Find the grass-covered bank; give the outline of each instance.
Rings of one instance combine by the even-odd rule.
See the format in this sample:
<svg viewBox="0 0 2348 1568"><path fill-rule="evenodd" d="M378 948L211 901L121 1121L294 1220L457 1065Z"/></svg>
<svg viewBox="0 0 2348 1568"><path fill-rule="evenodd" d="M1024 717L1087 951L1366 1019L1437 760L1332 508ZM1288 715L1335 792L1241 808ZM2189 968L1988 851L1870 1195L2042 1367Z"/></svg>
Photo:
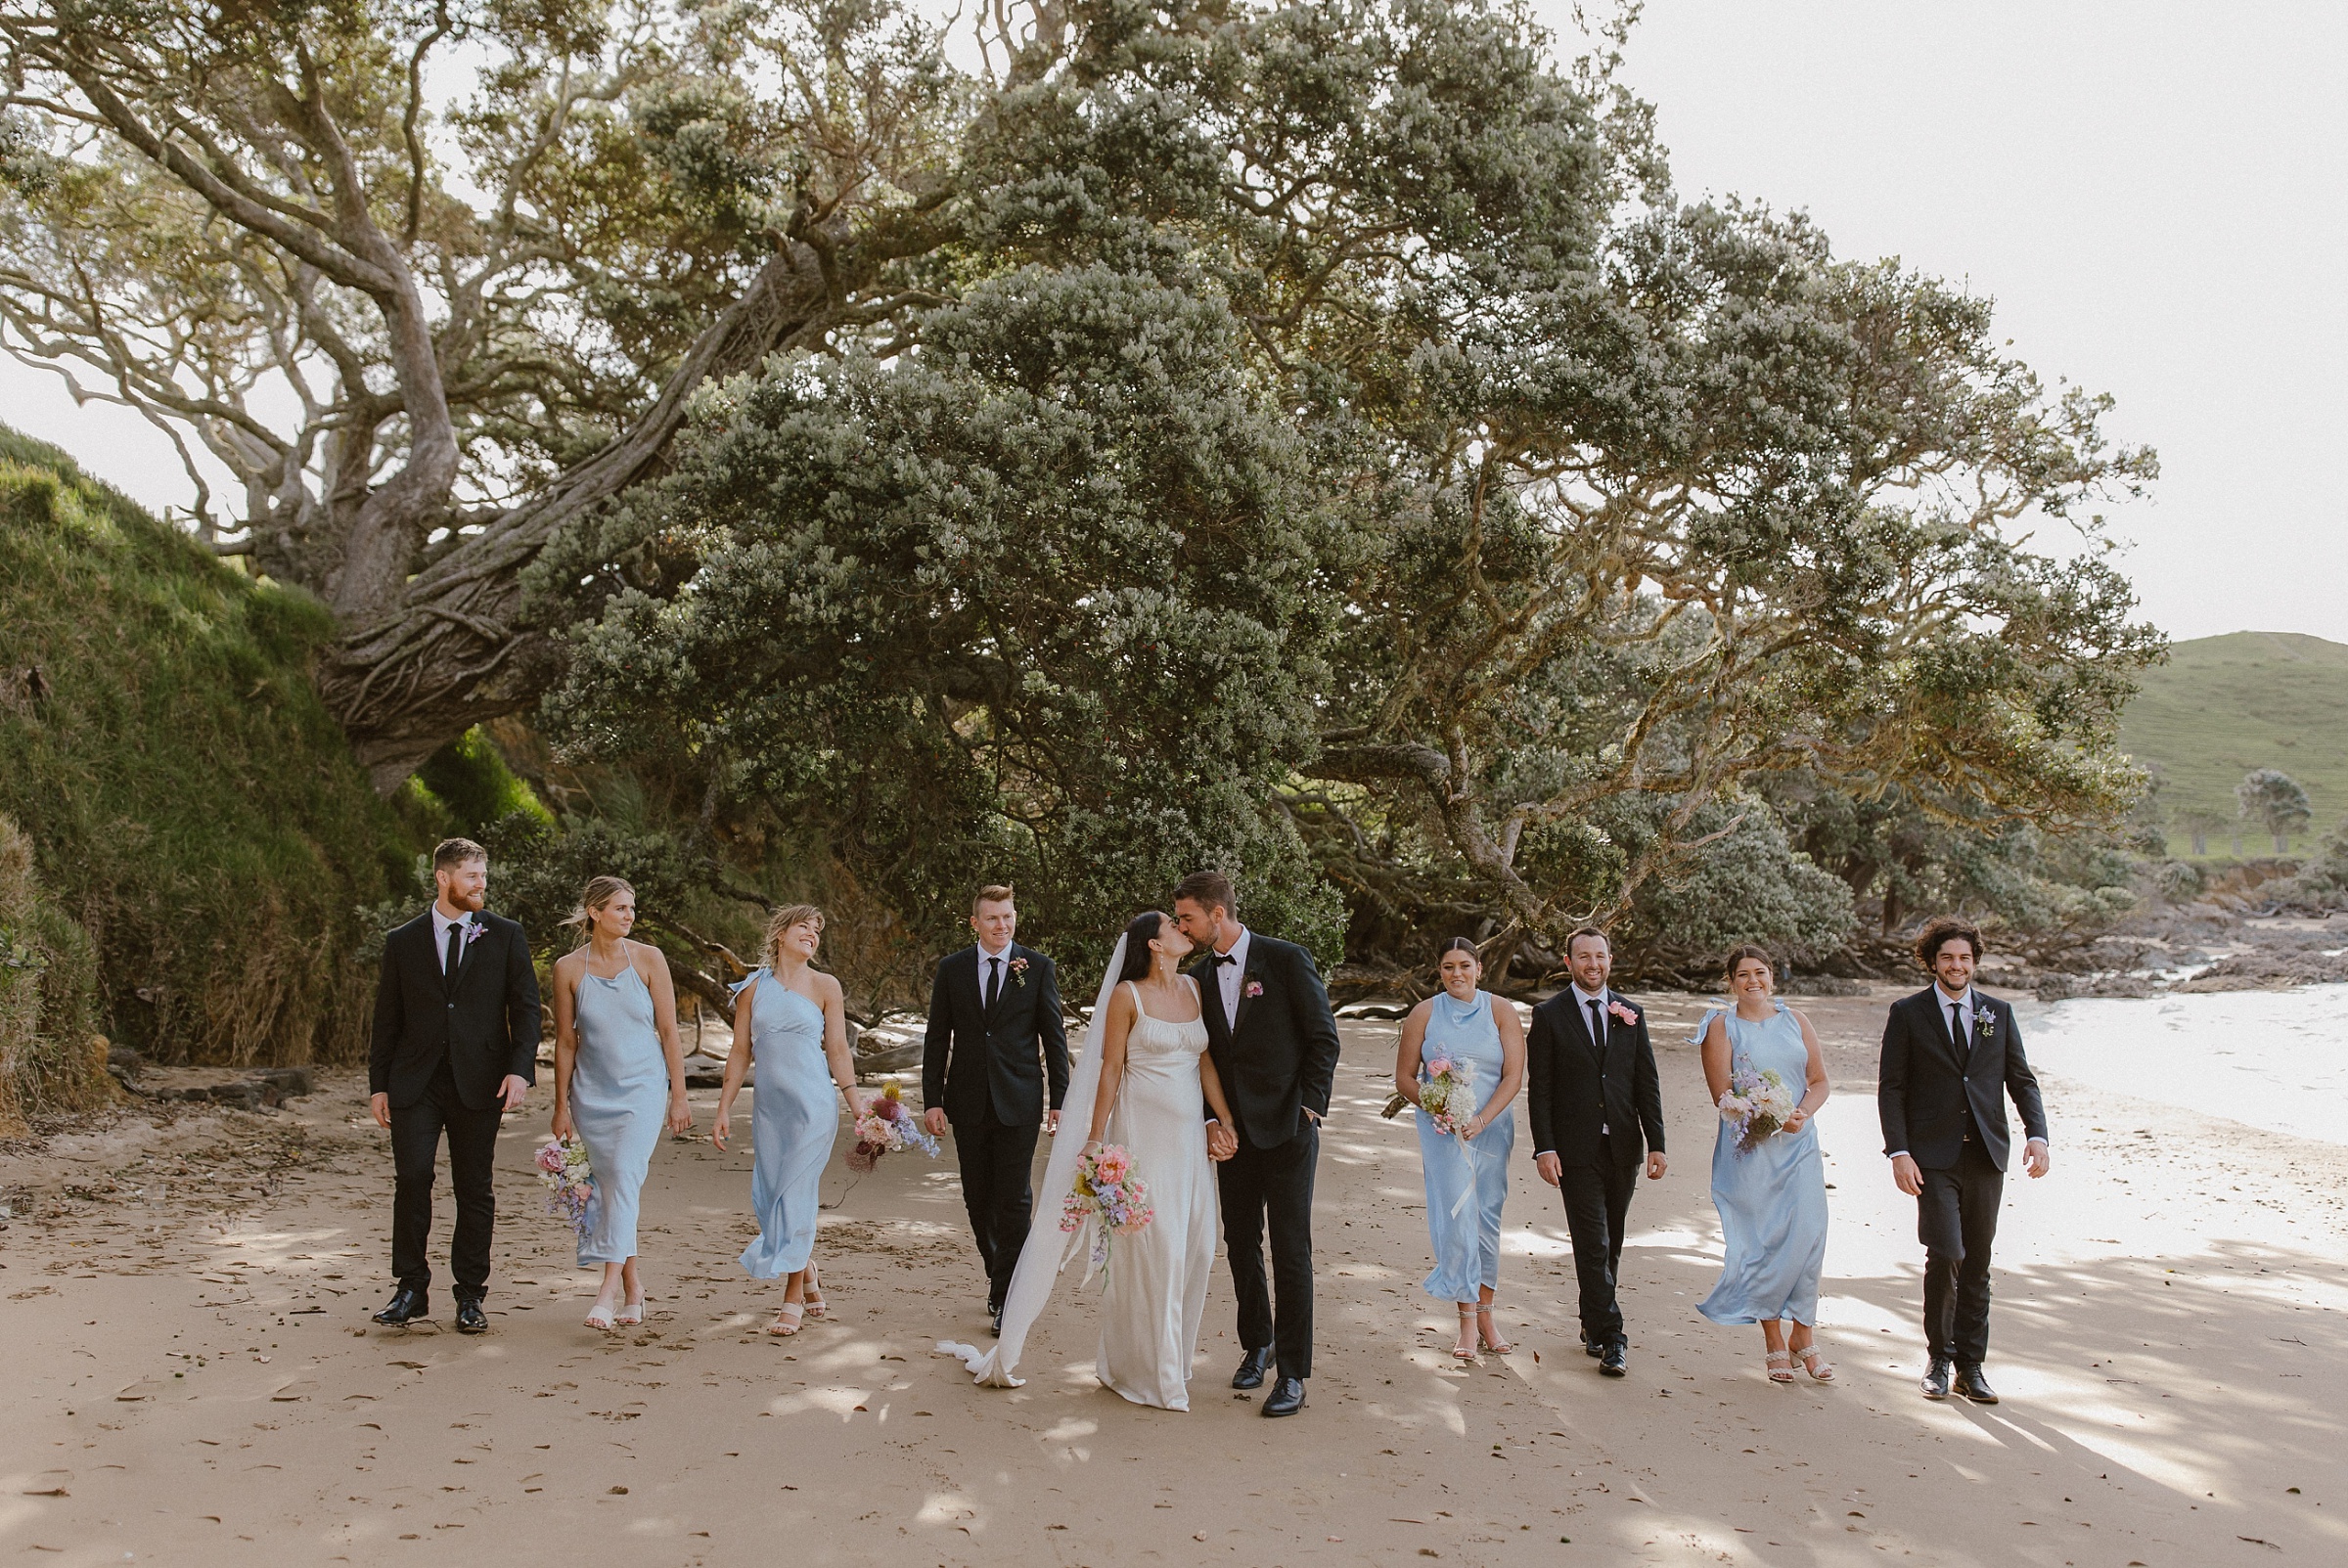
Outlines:
<svg viewBox="0 0 2348 1568"><path fill-rule="evenodd" d="M44 902L87 936L97 1029L164 1060L234 1064L353 1058L363 1047L372 978L356 964L357 910L406 888L412 847L391 809L377 799L310 682L310 659L332 631L326 612L301 595L251 580L113 491L90 479L58 450L0 428L0 811L22 828Z"/></svg>

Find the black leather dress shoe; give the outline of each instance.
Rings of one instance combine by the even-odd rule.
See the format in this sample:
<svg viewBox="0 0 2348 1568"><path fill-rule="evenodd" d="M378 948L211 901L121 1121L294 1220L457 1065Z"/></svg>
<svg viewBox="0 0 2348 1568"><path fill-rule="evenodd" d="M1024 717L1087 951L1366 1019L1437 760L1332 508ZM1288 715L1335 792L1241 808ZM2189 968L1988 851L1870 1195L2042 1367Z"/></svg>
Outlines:
<svg viewBox="0 0 2348 1568"><path fill-rule="evenodd" d="M465 1300L458 1304L454 1324L456 1331L466 1334L479 1334L485 1332L489 1325L481 1302L477 1300Z"/></svg>
<svg viewBox="0 0 2348 1568"><path fill-rule="evenodd" d="M1603 1346L1600 1355L1600 1370L1602 1374L1613 1377L1627 1376L1627 1343L1618 1339Z"/></svg>
<svg viewBox="0 0 2348 1568"><path fill-rule="evenodd" d="M1954 1386L1955 1392L1967 1400L1978 1404L1993 1405L1999 1403L1999 1397L1986 1381L1981 1367L1977 1366L1958 1367Z"/></svg>
<svg viewBox="0 0 2348 1568"><path fill-rule="evenodd" d="M1272 1391L1261 1408L1261 1413L1267 1417L1293 1415L1303 1408L1305 1401L1304 1383L1301 1378L1283 1376L1276 1379Z"/></svg>
<svg viewBox="0 0 2348 1568"><path fill-rule="evenodd" d="M1584 1337L1581 1341L1582 1348L1586 1356L1595 1359L1602 1357L1603 1349L1602 1343Z"/></svg>
<svg viewBox="0 0 2348 1568"><path fill-rule="evenodd" d="M1231 1381L1232 1388L1245 1390L1261 1387L1274 1364L1274 1351L1269 1347L1247 1351Z"/></svg>
<svg viewBox="0 0 2348 1568"><path fill-rule="evenodd" d="M372 1318L376 1323L390 1326L400 1326L412 1321L429 1317L429 1297L426 1291L409 1289L403 1286L396 1290L384 1308Z"/></svg>
<svg viewBox="0 0 2348 1568"><path fill-rule="evenodd" d="M990 1331L993 1336L999 1339L1002 1333L1003 1308L997 1307L990 1312Z"/></svg>
<svg viewBox="0 0 2348 1568"><path fill-rule="evenodd" d="M1952 1369L1950 1362L1944 1359L1936 1358L1931 1361L1921 1381L1921 1389L1925 1398L1932 1400L1945 1400L1950 1394Z"/></svg>

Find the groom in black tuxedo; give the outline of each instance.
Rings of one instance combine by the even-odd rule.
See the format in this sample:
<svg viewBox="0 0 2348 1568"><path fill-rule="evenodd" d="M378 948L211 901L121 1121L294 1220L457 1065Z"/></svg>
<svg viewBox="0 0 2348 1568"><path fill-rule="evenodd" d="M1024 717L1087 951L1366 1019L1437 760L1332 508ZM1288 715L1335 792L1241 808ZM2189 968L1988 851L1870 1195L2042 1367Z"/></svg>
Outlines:
<svg viewBox="0 0 2348 1568"><path fill-rule="evenodd" d="M1211 1056L1237 1122L1237 1152L1216 1167L1243 1357L1232 1386L1253 1389L1276 1367L1276 1384L1261 1408L1265 1416L1291 1415L1302 1408L1311 1367L1313 1288L1310 1221L1320 1124L1329 1110L1340 1043L1328 997L1310 954L1300 947L1251 932L1237 920L1233 883L1220 873L1199 871L1178 884L1173 910L1183 932L1208 953L1190 972L1199 987ZM1267 1288L1262 1245L1269 1230L1272 1290Z"/></svg>
<svg viewBox="0 0 2348 1568"><path fill-rule="evenodd" d="M1070 1076L1061 1001L1052 960L1015 942L1016 914L1012 887L992 884L976 892L971 922L977 943L939 962L926 1030L923 1078L926 1128L935 1137L953 1127L966 1204L988 1282L987 1311L999 1335L1004 1302L1032 1220L1031 1175L1038 1131L1054 1135Z"/></svg>
<svg viewBox="0 0 2348 1568"><path fill-rule="evenodd" d="M1883 1037L1878 1081L1878 1112L1897 1187L1919 1201L1919 1238L1926 1250L1924 1315L1929 1362L1921 1391L1935 1401L1954 1391L1978 1404L1999 1402L1982 1372L1988 1339L1991 1257L2011 1145L2004 1098L2010 1097L2025 1125L2025 1167L2035 1180L2051 1169L2048 1126L2040 1091L2009 1005L1971 987L1982 945L1979 930L1964 920L1942 917L1927 924L1915 951L1935 984L1892 1006Z"/></svg>
<svg viewBox="0 0 2348 1568"><path fill-rule="evenodd" d="M371 1112L389 1131L396 1171L391 1258L398 1288L375 1322L395 1326L429 1315L427 1253L438 1145L446 1133L457 1212L451 1254L458 1332L482 1333L494 1221L493 1159L502 1114L520 1105L534 1079L542 1008L526 935L519 922L483 911L487 882L487 851L470 840L452 837L434 850L435 902L426 913L388 933L383 957L369 1059Z"/></svg>

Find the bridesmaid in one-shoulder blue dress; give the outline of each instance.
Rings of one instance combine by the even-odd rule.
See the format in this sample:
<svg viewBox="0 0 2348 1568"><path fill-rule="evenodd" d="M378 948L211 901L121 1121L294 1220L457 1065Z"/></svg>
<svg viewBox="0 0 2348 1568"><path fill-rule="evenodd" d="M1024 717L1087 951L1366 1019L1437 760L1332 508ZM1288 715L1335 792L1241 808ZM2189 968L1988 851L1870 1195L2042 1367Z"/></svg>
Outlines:
<svg viewBox="0 0 2348 1568"><path fill-rule="evenodd" d="M842 1031L835 1040L826 1008L764 966L736 986L738 1037L721 1093L718 1124L725 1125L745 1066L754 1065L751 1201L761 1232L738 1259L753 1278L786 1278L786 1300L769 1331L785 1336L796 1332L801 1319L825 1315L812 1257L820 1207L820 1185L839 1128L839 1097L846 1096L851 1115L856 1114L853 1068ZM802 918L771 934L770 949L803 982L836 995L836 981L808 967L821 928L821 917L810 910L788 911ZM742 1048L742 1012L747 1011L748 1059Z"/></svg>
<svg viewBox="0 0 2348 1568"><path fill-rule="evenodd" d="M1831 1381L1833 1373L1813 1339L1829 1220L1816 1124L1806 1114L1796 1131L1776 1133L1749 1149L1739 1149L1736 1126L1721 1120L1712 1165L1711 1191L1722 1225L1726 1252L1722 1276L1697 1310L1714 1323L1763 1325L1768 1373L1773 1381L1791 1381L1796 1359L1817 1381ZM1738 1008L1707 1011L1695 1039L1702 1044L1718 1020L1726 1035L1726 1081L1741 1070L1773 1072L1812 1115L1828 1095L1824 1069L1800 1018L1768 992L1768 960L1740 949L1731 980L1744 1007L1773 1009L1759 1018L1742 1016ZM1708 1077L1719 1050L1717 1043L1706 1051Z"/></svg>

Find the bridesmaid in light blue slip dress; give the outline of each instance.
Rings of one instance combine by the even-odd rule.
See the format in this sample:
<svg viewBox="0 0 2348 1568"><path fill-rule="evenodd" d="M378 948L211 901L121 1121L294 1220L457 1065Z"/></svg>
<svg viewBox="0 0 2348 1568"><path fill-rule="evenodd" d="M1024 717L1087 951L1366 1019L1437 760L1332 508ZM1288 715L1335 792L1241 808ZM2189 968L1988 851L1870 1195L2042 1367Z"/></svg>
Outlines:
<svg viewBox="0 0 2348 1568"><path fill-rule="evenodd" d="M1500 1228L1515 1126L1509 1109L1524 1079L1525 1042L1514 1008L1477 988L1482 969L1475 946L1466 938L1454 938L1441 955L1437 972L1445 989L1413 1008L1402 1029L1396 1070L1397 1092L1419 1105L1429 1061L1447 1058L1467 1070L1470 1117L1468 1137L1438 1131L1422 1108L1417 1118L1434 1267L1422 1284L1430 1296L1458 1304L1460 1328L1453 1354L1463 1361L1474 1360L1479 1346L1501 1355L1511 1350L1490 1317L1498 1280Z"/></svg>
<svg viewBox="0 0 2348 1568"><path fill-rule="evenodd" d="M861 1115L838 981L811 967L824 922L820 910L802 904L780 911L769 925L768 963L736 987L735 1038L721 1091L712 1142L721 1149L730 1131L730 1109L754 1055L752 1205L762 1232L738 1260L753 1277L786 1279L785 1300L768 1331L784 1338L798 1332L803 1319L821 1319L826 1311L812 1255L820 1205L820 1184L840 1125L834 1091L846 1100L851 1120Z"/></svg>
<svg viewBox="0 0 2348 1568"><path fill-rule="evenodd" d="M1738 1129L1724 1110L1712 1165L1712 1195L1722 1223L1726 1252L1721 1279L1697 1310L1716 1323L1762 1325L1767 1375L1775 1382L1791 1382L1796 1360L1817 1382L1832 1381L1833 1369L1815 1343L1818 1292L1825 1257L1829 1217L1818 1135L1811 1119L1830 1093L1822 1053L1806 1018L1775 999L1773 963L1765 950L1747 945L1730 955L1728 976L1734 1007L1707 1012L1698 1032L1707 1083L1716 1102L1731 1094L1734 1076L1741 1072L1773 1072L1799 1102L1784 1127L1749 1149L1739 1149Z"/></svg>
<svg viewBox="0 0 2348 1568"><path fill-rule="evenodd" d="M554 987L557 1043L553 1133L558 1138L575 1134L588 1150L594 1190L576 1256L579 1267L605 1266L603 1288L585 1322L598 1330L643 1321L645 1297L637 1267L637 1223L641 1188L664 1122L674 1132L690 1129L674 997L665 961L656 950L626 940L635 918L634 890L618 877L599 876L590 881L570 921L585 928L587 941L555 963Z"/></svg>

